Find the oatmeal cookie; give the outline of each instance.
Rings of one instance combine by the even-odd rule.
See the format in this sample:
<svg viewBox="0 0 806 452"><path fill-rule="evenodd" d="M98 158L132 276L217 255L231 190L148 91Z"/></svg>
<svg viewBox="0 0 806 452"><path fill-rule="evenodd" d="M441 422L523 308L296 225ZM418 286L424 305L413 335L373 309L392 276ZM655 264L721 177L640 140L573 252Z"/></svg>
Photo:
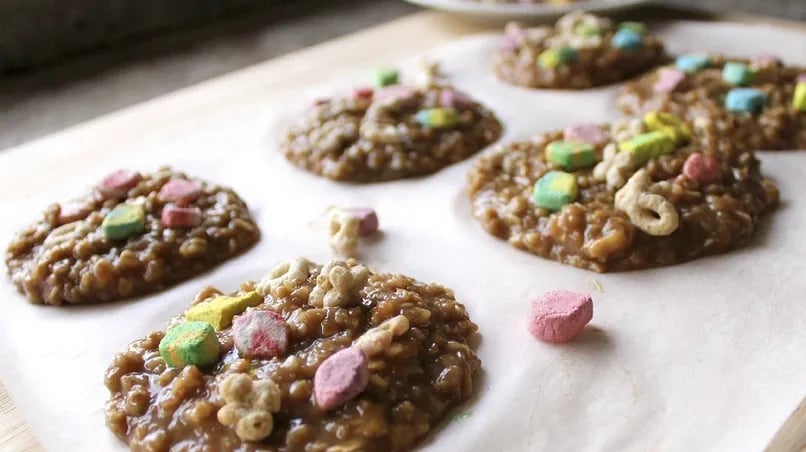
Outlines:
<svg viewBox="0 0 806 452"><path fill-rule="evenodd" d="M543 26L527 28L515 22L507 24L500 51L494 63L494 69L499 78L509 83L530 88L569 89L585 89L622 81L644 72L661 63L664 58L664 46L660 39L648 33L644 25L637 22L622 22L616 26L610 20L575 10L559 19L554 26Z"/></svg>
<svg viewBox="0 0 806 452"><path fill-rule="evenodd" d="M166 167L151 174L141 174L135 171L119 170L107 176L88 194L70 202L49 205L40 220L17 234L8 247L6 254L6 262L12 281L32 303L55 305L106 302L151 293L199 274L249 248L259 240L260 233L245 203L230 189L188 176Z"/></svg>
<svg viewBox="0 0 806 452"><path fill-rule="evenodd" d="M417 86L397 84L397 77L384 72L379 75L379 84L388 85L378 88L365 87L356 89L348 95L320 100L307 111L301 121L290 128L281 140L281 151L290 162L311 172L334 180L352 182L378 182L426 175L463 160L496 141L501 136L502 126L494 114L459 90L430 78Z"/></svg>
<svg viewBox="0 0 806 452"><path fill-rule="evenodd" d="M796 93L798 84L803 85L801 97L806 96L806 68L785 65L773 55L759 55L749 59L728 57L721 55L689 54L680 56L674 64L662 67L627 84L619 95L618 102L621 110L634 115L645 111L662 110L683 117L707 133L701 134L702 145L723 149L772 150L806 149L806 99L798 101Z"/></svg>
<svg viewBox="0 0 806 452"><path fill-rule="evenodd" d="M691 127L672 115L652 112L642 119L627 120L610 126L580 125L563 131L540 134L527 142L517 142L499 147L479 159L469 173L469 190L474 215L490 234L507 240L514 247L567 264L600 272L629 270L669 265L738 248L749 240L763 214L778 204L778 189L760 174L760 164L752 152L721 152L692 143Z"/></svg>
<svg viewBox="0 0 806 452"><path fill-rule="evenodd" d="M450 290L438 285L421 283L403 275L375 273L353 260L333 261L322 267L303 258L279 265L259 283L247 282L229 297L210 287L200 291L191 309L171 321L165 331L157 331L133 343L113 360L104 378L111 395L105 409L108 427L134 450L351 451L410 451L451 409L471 397L481 365L470 344L478 329ZM215 326L200 320L212 310L219 312ZM259 295L260 303L242 303ZM324 296L324 300L312 300L317 292ZM268 339L273 347L257 346Z"/></svg>

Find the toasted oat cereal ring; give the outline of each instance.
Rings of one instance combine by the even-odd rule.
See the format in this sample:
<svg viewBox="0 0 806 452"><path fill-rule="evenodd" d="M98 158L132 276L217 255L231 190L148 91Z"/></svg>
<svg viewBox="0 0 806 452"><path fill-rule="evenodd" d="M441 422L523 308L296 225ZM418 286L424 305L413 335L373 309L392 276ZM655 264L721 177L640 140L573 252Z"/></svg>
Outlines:
<svg viewBox="0 0 806 452"><path fill-rule="evenodd" d="M541 340L556 343L568 342L576 337L593 317L593 302L591 296L587 294L559 290L549 292L535 299L531 304L531 309L529 313L527 326L532 335Z"/></svg>
<svg viewBox="0 0 806 452"><path fill-rule="evenodd" d="M314 378L314 392L316 404L321 410L326 411L336 408L360 394L366 389L369 379L368 358L362 350L356 347L349 347L333 354L322 363L316 371Z"/></svg>
<svg viewBox="0 0 806 452"><path fill-rule="evenodd" d="M103 178L96 188L102 195L106 199L116 198L120 199L126 197L127 193L139 183L142 179L142 175L138 172L124 169L120 169L110 174Z"/></svg>
<svg viewBox="0 0 806 452"><path fill-rule="evenodd" d="M204 322L190 321L178 325L168 330L159 345L159 351L166 364L171 367L179 368L191 365L202 367L209 365L217 361L219 357L220 347L216 333L212 326Z"/></svg>
<svg viewBox="0 0 806 452"><path fill-rule="evenodd" d="M193 321L202 321L210 324L218 331L228 328L232 323L234 317L243 312L249 307L257 306L262 303L263 299L257 292L253 291L236 296L221 296L195 305L188 310L186 314L186 319Z"/></svg>
<svg viewBox="0 0 806 452"><path fill-rule="evenodd" d="M169 228L185 228L198 226L202 221L202 215L201 210L195 207L180 207L172 205L167 205L163 210L161 216L161 223Z"/></svg>
<svg viewBox="0 0 806 452"><path fill-rule="evenodd" d="M284 355L288 345L289 335L289 328L281 315L273 311L263 310L252 310L234 318L232 329L234 344L241 356L250 358L267 359Z"/></svg>
<svg viewBox="0 0 806 452"><path fill-rule="evenodd" d="M172 179L162 186L158 194L159 199L165 202L172 202L178 205L183 206L191 203L200 197L202 190L200 184L197 182L185 179Z"/></svg>

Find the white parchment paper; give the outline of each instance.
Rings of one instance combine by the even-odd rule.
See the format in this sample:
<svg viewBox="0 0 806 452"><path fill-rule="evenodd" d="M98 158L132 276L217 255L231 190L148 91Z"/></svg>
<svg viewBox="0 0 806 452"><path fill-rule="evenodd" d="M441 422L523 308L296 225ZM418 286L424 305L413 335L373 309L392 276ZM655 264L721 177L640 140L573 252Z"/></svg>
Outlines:
<svg viewBox="0 0 806 452"><path fill-rule="evenodd" d="M376 270L398 272L451 287L479 325L483 338L478 351L485 368L478 395L423 446L428 451L748 451L762 448L806 392L806 257L806 201L806 153L764 153L762 170L780 185L783 205L765 221L750 245L743 250L668 268L602 275L554 263L516 250L485 233L470 214L465 188L469 160L427 178L363 186L336 184L292 168L277 151L276 136L289 121L288 109L368 77L364 72L311 90L307 97L272 104L260 99L225 104L159 131L137 130L110 146L109 153L42 187L40 195L0 201L2 215L0 238L7 241L17 229L36 218L46 204L76 195L112 168L127 167L149 170L165 163L234 187L250 204L264 234L261 243L246 255L160 294L114 304L64 309L29 305L5 277L0 282L0 377L44 447L56 451L113 451L125 448L105 427L103 409L107 394L102 375L115 354L186 308L197 290L207 284L231 291L244 279L259 278L280 260L304 255L321 263L331 257L322 214L329 205L369 205L378 209L383 237L362 247L364 261ZM531 91L498 83L487 68L497 41L492 35L466 38L430 53L441 59L453 82L487 103L507 125L504 140L519 139L576 122L612 120L617 114L612 100L617 87L581 92ZM743 55L772 50L791 63L806 64L805 34L759 26L684 22L658 27L672 51L707 50ZM595 302L594 320L577 341L561 347L533 340L524 327L529 296L558 288L592 292ZM44 161L32 149L29 164L8 167L7 153L0 156L1 171L33 173L37 166L59 167L64 161Z"/></svg>

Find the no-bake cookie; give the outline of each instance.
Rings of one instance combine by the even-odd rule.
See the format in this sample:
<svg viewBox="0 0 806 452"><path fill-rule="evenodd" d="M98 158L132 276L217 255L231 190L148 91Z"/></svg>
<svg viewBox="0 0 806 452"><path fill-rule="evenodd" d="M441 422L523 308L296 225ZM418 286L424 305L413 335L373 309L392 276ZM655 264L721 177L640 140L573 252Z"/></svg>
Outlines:
<svg viewBox="0 0 806 452"><path fill-rule="evenodd" d="M759 162L752 152L722 152L691 143L691 126L670 114L651 112L643 118L622 121L611 126L575 125L563 131L539 134L530 141L513 143L499 147L479 159L469 174L469 190L474 215L488 232L536 255L599 272L629 270L669 265L738 248L750 239L762 215L778 204L778 189L761 175Z"/></svg>
<svg viewBox="0 0 806 452"><path fill-rule="evenodd" d="M6 262L12 281L32 303L55 305L106 302L154 292L179 281L193 277L249 248L259 240L260 233L245 203L230 189L163 168L152 174L142 174L136 171L120 170L106 176L87 195L69 202L49 205L40 220L17 234L7 249Z"/></svg>
<svg viewBox="0 0 806 452"><path fill-rule="evenodd" d="M527 28L515 22L507 24L501 48L494 64L494 70L501 79L509 83L530 88L571 89L584 89L622 81L644 72L661 63L664 57L664 46L660 39L647 32L646 27L639 22L623 22L615 25L610 20L576 10L559 19L554 27L546 26Z"/></svg>
<svg viewBox="0 0 806 452"><path fill-rule="evenodd" d="M247 282L229 296L209 287L199 293L190 309L170 322L166 331L157 331L131 344L126 351L116 356L106 373L105 383L112 395L106 406L106 421L111 430L134 450L346 451L410 451L451 409L471 397L481 364L471 347L477 328L450 290L438 285L421 283L400 274L377 274L353 260L334 261L322 266L301 258L280 264L258 283Z"/></svg>
<svg viewBox="0 0 806 452"><path fill-rule="evenodd" d="M396 70L384 70L376 75L376 87L360 87L347 94L317 101L297 124L291 127L281 140L281 151L290 162L313 173L335 180L353 182L377 182L426 175L463 160L491 144L500 137L502 126L493 113L461 91L439 81L435 74L416 84L401 84Z"/></svg>
<svg viewBox="0 0 806 452"><path fill-rule="evenodd" d="M679 56L673 65L664 66L629 83L622 91L618 100L620 108L631 115L656 110L667 111L685 118L706 133L700 135L704 146L726 149L773 150L806 149L806 68L785 65L773 55L758 55L749 59L697 53Z"/></svg>

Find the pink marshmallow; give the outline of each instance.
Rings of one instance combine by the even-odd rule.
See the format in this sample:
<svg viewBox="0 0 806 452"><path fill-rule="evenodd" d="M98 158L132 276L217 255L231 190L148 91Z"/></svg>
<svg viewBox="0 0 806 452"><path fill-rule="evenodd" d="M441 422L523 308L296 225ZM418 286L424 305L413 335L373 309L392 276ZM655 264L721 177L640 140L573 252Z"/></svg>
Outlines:
<svg viewBox="0 0 806 452"><path fill-rule="evenodd" d="M120 198L125 198L130 190L136 186L142 179L141 173L134 171L122 169L114 172L106 176L96 187L97 189L105 199Z"/></svg>
<svg viewBox="0 0 806 452"><path fill-rule="evenodd" d="M335 353L326 359L315 372L314 381L314 395L317 406L322 410L326 411L340 406L354 398L365 390L368 384L369 377L368 358L362 350L356 347L349 347Z"/></svg>
<svg viewBox="0 0 806 452"><path fill-rule="evenodd" d="M74 202L63 205L60 206L59 215L57 221L59 225L62 225L81 220L87 217L92 210L89 205Z"/></svg>
<svg viewBox="0 0 806 452"><path fill-rule="evenodd" d="M447 88L440 91L439 102L442 107L449 107L458 110L466 110L472 108L475 104L472 99L465 94L452 88Z"/></svg>
<svg viewBox="0 0 806 452"><path fill-rule="evenodd" d="M374 89L371 87L358 87L353 89L352 94L355 99L371 99L374 94Z"/></svg>
<svg viewBox="0 0 806 452"><path fill-rule="evenodd" d="M417 102L417 91L410 87L403 85L393 85L381 89L375 93L375 100L388 100L393 98L398 100L403 106L414 106Z"/></svg>
<svg viewBox="0 0 806 452"><path fill-rule="evenodd" d="M658 78L653 87L654 92L659 93L668 93L673 92L682 81L686 79L686 74L679 70L672 68L661 68L658 73Z"/></svg>
<svg viewBox="0 0 806 452"><path fill-rule="evenodd" d="M685 176L704 184L712 182L717 178L720 172L720 165L718 161L710 156L706 156L700 153L692 153L686 160L683 167L683 173Z"/></svg>
<svg viewBox="0 0 806 452"><path fill-rule="evenodd" d="M752 65L761 67L768 66L777 66L781 64L781 60L775 55L770 53L763 53L752 56L750 60Z"/></svg>
<svg viewBox="0 0 806 452"><path fill-rule="evenodd" d="M287 349L289 338L289 328L281 315L273 311L261 310L254 310L238 316L234 319L232 328L234 344L241 356L249 358L269 359L283 355Z"/></svg>
<svg viewBox="0 0 806 452"><path fill-rule="evenodd" d="M527 326L532 335L541 340L556 343L562 343L570 341L575 338L592 318L593 314L593 303L590 295L565 291L552 291L543 295L532 302Z"/></svg>
<svg viewBox="0 0 806 452"><path fill-rule="evenodd" d="M184 206L191 203L200 197L202 190L200 184L194 181L183 179L173 179L164 184L158 195L159 199L165 202L173 202L180 206Z"/></svg>
<svg viewBox="0 0 806 452"><path fill-rule="evenodd" d="M800 73L796 79L796 82L799 83L806 83L806 73Z"/></svg>
<svg viewBox="0 0 806 452"><path fill-rule="evenodd" d="M193 207L180 207L172 205L168 205L164 207L161 216L161 223L168 228L181 228L194 227L200 225L202 222L202 215L200 209Z"/></svg>
<svg viewBox="0 0 806 452"><path fill-rule="evenodd" d="M593 124L579 124L567 127L564 131L564 140L581 142L596 145L604 142L606 138L600 126Z"/></svg>
<svg viewBox="0 0 806 452"><path fill-rule="evenodd" d="M377 232L379 228L379 221L375 210L371 208L361 207L353 207L345 209L348 214L359 219L359 236L368 236Z"/></svg>

